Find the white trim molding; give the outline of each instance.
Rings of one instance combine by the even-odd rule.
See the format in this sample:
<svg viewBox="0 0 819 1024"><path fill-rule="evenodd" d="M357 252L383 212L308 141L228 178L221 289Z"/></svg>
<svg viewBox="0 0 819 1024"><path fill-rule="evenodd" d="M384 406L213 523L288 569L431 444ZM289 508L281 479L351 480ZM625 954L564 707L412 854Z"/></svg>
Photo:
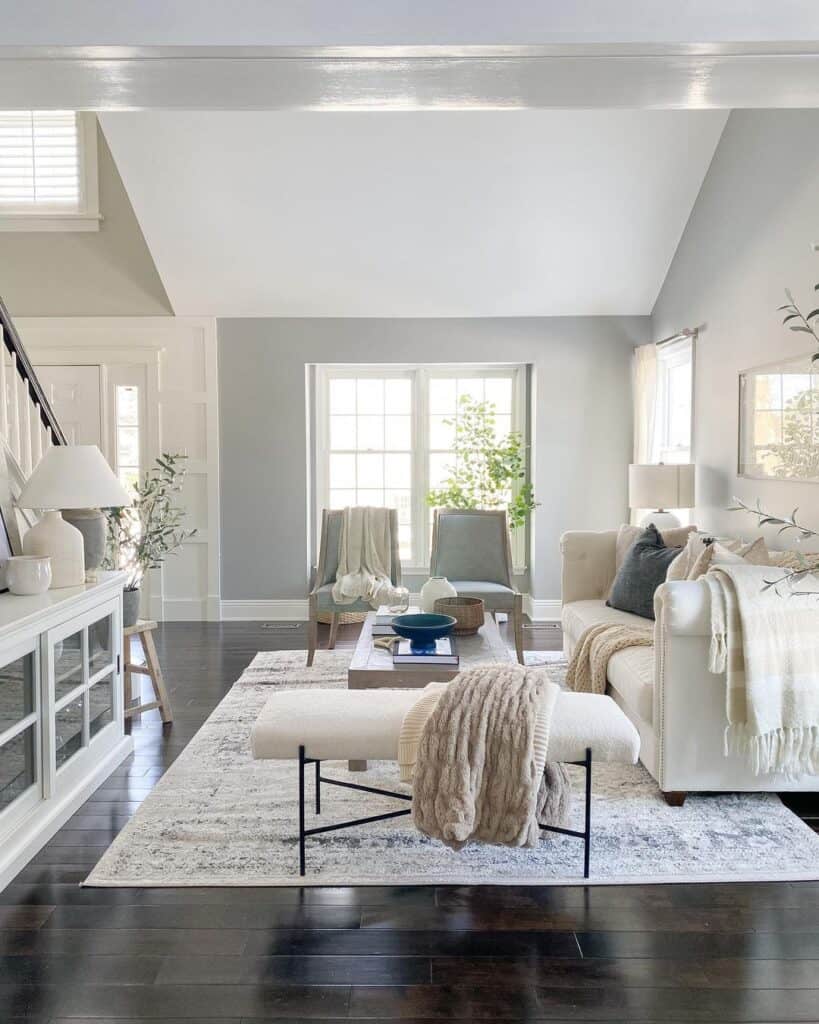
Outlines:
<svg viewBox="0 0 819 1024"><path fill-rule="evenodd" d="M293 598L287 599L253 600L221 600L221 617L223 621L308 621L308 598Z"/></svg>
<svg viewBox="0 0 819 1024"><path fill-rule="evenodd" d="M524 594L524 612L532 622L560 622L561 616L562 603L560 599L541 599L535 598L528 594Z"/></svg>

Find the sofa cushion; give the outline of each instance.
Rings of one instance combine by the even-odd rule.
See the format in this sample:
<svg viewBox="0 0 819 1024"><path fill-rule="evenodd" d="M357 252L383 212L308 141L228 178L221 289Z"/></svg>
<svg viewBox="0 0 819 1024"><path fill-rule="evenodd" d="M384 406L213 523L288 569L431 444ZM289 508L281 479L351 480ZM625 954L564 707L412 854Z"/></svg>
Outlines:
<svg viewBox="0 0 819 1024"><path fill-rule="evenodd" d="M669 566L680 553L681 549L667 547L662 536L654 525L649 525L628 551L615 579L608 602L612 607L650 619L654 618L653 604L655 591L665 580Z"/></svg>
<svg viewBox="0 0 819 1024"><path fill-rule="evenodd" d="M562 612L562 626L572 642L572 647L577 642L582 634L588 627L601 623L611 623L631 625L645 628L646 624L645 619L638 616L609 607L602 599L592 599L573 602L564 606Z"/></svg>
<svg viewBox="0 0 819 1024"><path fill-rule="evenodd" d="M630 647L617 652L609 659L607 677L613 690L617 691L626 707L650 725L653 721L654 669L654 658L655 650L653 645L648 647Z"/></svg>

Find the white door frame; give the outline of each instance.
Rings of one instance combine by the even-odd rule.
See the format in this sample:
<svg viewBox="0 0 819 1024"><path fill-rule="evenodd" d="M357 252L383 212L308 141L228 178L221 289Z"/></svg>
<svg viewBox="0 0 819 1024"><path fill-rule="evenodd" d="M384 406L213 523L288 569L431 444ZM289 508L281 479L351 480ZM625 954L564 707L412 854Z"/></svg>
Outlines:
<svg viewBox="0 0 819 1024"><path fill-rule="evenodd" d="M100 364L104 395L102 411L104 441L109 447L111 437L107 366L143 364L145 368L147 412L143 437L146 465L150 465L161 452L163 441L160 431L162 402L171 403L177 399L205 406L207 460L189 459L189 473L206 475L207 526L187 543L206 546L207 576L206 591L191 598L167 598L163 569L154 572L149 611L150 617L160 619L219 619L221 615L220 586L220 526L217 340L215 319L199 317L76 317L46 318L17 318L16 323L32 362L70 365L87 363ZM163 370L163 357L174 342L168 339L168 332L180 331L180 338L194 330L202 343L204 367L204 388L194 387L187 381L175 379Z"/></svg>

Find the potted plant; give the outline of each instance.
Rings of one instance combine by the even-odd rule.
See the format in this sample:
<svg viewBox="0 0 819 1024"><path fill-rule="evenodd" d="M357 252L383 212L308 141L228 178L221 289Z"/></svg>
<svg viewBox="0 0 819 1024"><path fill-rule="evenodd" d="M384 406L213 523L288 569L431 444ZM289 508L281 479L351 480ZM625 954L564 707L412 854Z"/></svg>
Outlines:
<svg viewBox="0 0 819 1024"><path fill-rule="evenodd" d="M175 497L181 490L185 475L184 455L164 453L156 461L155 466L147 471L142 481L134 484L134 500L130 506L107 510L107 550L103 568L124 570L128 575L123 594L123 626L127 627L135 624L138 619L141 583L146 571L160 567L168 555L173 553L197 531L182 529L182 522L186 513L175 504Z"/></svg>
<svg viewBox="0 0 819 1024"><path fill-rule="evenodd" d="M507 509L511 528L523 527L529 514L536 506L532 485L525 481L525 447L521 434L513 431L501 438L497 437L494 403L475 401L471 396L465 395L460 400L457 421L447 420L446 424L455 427L453 449L454 465L447 467L450 474L441 487L430 491L426 502L432 507L463 509Z"/></svg>

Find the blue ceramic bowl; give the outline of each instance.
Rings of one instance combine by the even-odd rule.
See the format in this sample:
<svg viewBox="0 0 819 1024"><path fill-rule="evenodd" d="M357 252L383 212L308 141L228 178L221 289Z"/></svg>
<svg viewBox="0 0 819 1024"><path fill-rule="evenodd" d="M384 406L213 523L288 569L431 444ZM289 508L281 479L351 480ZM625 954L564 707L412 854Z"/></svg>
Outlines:
<svg viewBox="0 0 819 1024"><path fill-rule="evenodd" d="M451 632L457 621L454 617L446 615L422 613L423 614L407 614L396 616L392 621L392 626L396 634L410 640L413 653L421 653L434 652L436 640L446 636Z"/></svg>

